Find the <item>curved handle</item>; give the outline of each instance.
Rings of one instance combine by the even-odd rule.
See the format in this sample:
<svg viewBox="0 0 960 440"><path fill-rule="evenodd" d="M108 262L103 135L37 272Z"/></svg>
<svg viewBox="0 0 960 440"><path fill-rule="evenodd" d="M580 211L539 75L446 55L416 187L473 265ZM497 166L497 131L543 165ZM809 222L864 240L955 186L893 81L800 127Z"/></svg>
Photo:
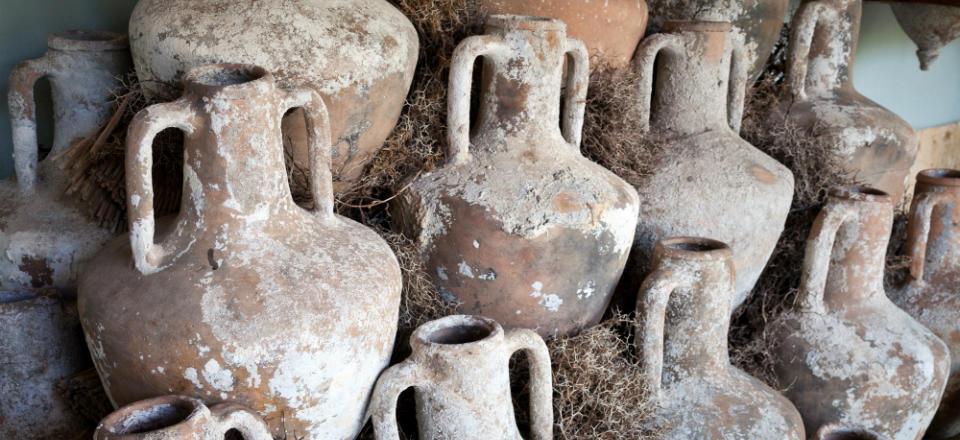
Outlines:
<svg viewBox="0 0 960 440"><path fill-rule="evenodd" d="M659 399L662 386L663 355L666 312L670 297L675 289L681 286L681 282L677 273L667 268L659 267L646 278L641 286L637 299L637 311L642 320L637 323L636 333L640 344L640 354L644 360L641 375L653 399Z"/></svg>
<svg viewBox="0 0 960 440"><path fill-rule="evenodd" d="M400 440L397 424L396 409L398 396L405 390L411 387L418 386L422 383L420 367L411 359L407 359L382 373L376 384L365 418L372 417L375 436L379 440Z"/></svg>
<svg viewBox="0 0 960 440"><path fill-rule="evenodd" d="M681 35L660 33L652 35L642 40L637 50L634 62L639 69L639 89L640 129L645 132L650 130L650 125L653 91L654 70L656 58L663 49L675 50L678 54L683 51L683 44Z"/></svg>
<svg viewBox="0 0 960 440"><path fill-rule="evenodd" d="M155 243L155 220L153 204L154 192L152 180L152 143L158 133L168 128L177 128L189 134L193 133L195 114L189 101L182 98L177 101L150 106L137 114L132 120L128 129L126 144L126 180L127 202L131 247L136 268L144 275L149 275L162 269L161 264L167 253L165 249Z"/></svg>
<svg viewBox="0 0 960 440"><path fill-rule="evenodd" d="M565 92L565 108L563 109L562 128L563 135L566 140L575 150L579 151L581 142L589 80L589 53L584 43L580 40L572 38L567 38L565 51L572 59Z"/></svg>
<svg viewBox="0 0 960 440"><path fill-rule="evenodd" d="M470 113L471 91L475 59L492 53L502 47L503 43L501 37L490 35L479 35L466 38L459 44L454 52L451 64L448 91L447 109L448 113L448 135L449 151L447 160L449 164L463 164L469 159L470 131Z"/></svg>
<svg viewBox="0 0 960 440"><path fill-rule="evenodd" d="M281 116L293 108L303 108L305 115L306 127L308 134L308 152L310 161L311 183L311 190L315 203L315 212L317 216L324 220L334 219L334 201L333 180L331 168L332 140L329 113L321 95L313 89L305 88L294 90L286 91L282 101Z"/></svg>
<svg viewBox="0 0 960 440"><path fill-rule="evenodd" d="M925 262L928 242L932 220L932 214L935 207L953 202L953 198L943 193L931 192L926 192L917 196L912 205L907 238L907 252L911 259L910 275L913 280L923 280L924 276Z"/></svg>
<svg viewBox="0 0 960 440"><path fill-rule="evenodd" d="M536 332L525 329L514 329L505 333L505 341L511 354L517 351L523 351L527 354L530 366L530 400L531 434L534 440L551 440L553 436L552 372L549 351L543 339Z"/></svg>
<svg viewBox="0 0 960 440"><path fill-rule="evenodd" d="M9 84L8 103L10 112L13 143L13 155L18 186L22 192L30 193L35 190L37 178L36 174L39 152L36 127L36 106L34 94L34 85L41 78L50 75L50 65L45 56L40 58L23 61L14 68L9 77Z"/></svg>
<svg viewBox="0 0 960 440"><path fill-rule="evenodd" d="M731 52L731 62L727 108L728 114L728 124L733 131L739 134L741 130L746 94L749 78L749 64L742 45L736 45Z"/></svg>
<svg viewBox="0 0 960 440"><path fill-rule="evenodd" d="M273 437L268 427L263 420L246 407L233 403L221 403L210 408L216 424L217 438L221 438L232 430L236 430L243 436L244 440L273 440Z"/></svg>
<svg viewBox="0 0 960 440"><path fill-rule="evenodd" d="M794 99L798 101L806 100L807 96L805 87L807 76L809 57L813 38L816 31L817 24L826 7L819 1L803 3L795 14L791 24L791 32L789 44L791 49L788 55L787 83L790 92Z"/></svg>
<svg viewBox="0 0 960 440"><path fill-rule="evenodd" d="M828 202L814 222L806 245L800 284L800 291L807 309L814 312L823 312L825 308L824 299L826 280L830 266L830 260L839 228L848 220L857 215L844 202Z"/></svg>

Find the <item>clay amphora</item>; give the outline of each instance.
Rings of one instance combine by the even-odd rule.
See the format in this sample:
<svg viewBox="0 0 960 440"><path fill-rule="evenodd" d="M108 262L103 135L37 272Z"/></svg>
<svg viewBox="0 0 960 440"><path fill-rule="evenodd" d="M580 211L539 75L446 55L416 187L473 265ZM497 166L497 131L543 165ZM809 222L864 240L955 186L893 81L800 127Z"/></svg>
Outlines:
<svg viewBox="0 0 960 440"><path fill-rule="evenodd" d="M763 71L779 37L790 0L725 0L719 1L709 0L649 0L651 28L659 29L668 21L678 20L731 22L731 45L741 53L742 59L747 65L747 81L752 84Z"/></svg>
<svg viewBox="0 0 960 440"><path fill-rule="evenodd" d="M736 293L732 298L733 310L745 300L766 264L783 229L793 196L793 175L786 167L755 148L737 135L742 115L746 75L744 60L730 45L730 24L715 22L668 22L663 25L666 32L647 37L638 49L636 60L641 70L640 108L647 113L652 137L663 144L663 153L655 171L638 189L642 202L634 247L642 253L642 261L648 261L657 241L670 236L696 236L711 237L726 243L732 248L736 277Z"/></svg>
<svg viewBox="0 0 960 440"><path fill-rule="evenodd" d="M129 22L131 49L140 81L157 81L176 84L185 71L209 63L243 63L259 65L274 73L281 86L309 87L322 95L329 109L334 147L332 170L339 188L347 186L360 175L366 163L374 156L396 124L412 81L419 50L417 31L405 16L385 0L139 0ZM301 167L308 168L310 164L307 152L307 130L301 111L284 117L284 141ZM169 88L154 87L145 89L156 94L169 94Z"/></svg>
<svg viewBox="0 0 960 440"><path fill-rule="evenodd" d="M790 96L783 100L779 115L773 117L814 133L824 144L833 146L834 152L857 181L889 193L895 204L900 204L906 187L906 179L916 156L918 140L913 128L898 116L857 92L853 86L853 62L857 47L862 9L862 0L804 0L793 18L789 49L787 86Z"/></svg>
<svg viewBox="0 0 960 440"><path fill-rule="evenodd" d="M728 353L727 338L730 321L730 299L734 294L734 269L731 249L723 243L708 239L683 237L666 239L658 243L655 252L655 269L640 288L637 307L640 323L637 329L638 347L644 363L643 377L657 409L648 424L665 439L805 439L803 423L795 408L782 396L758 380L731 365Z"/></svg>
<svg viewBox="0 0 960 440"><path fill-rule="evenodd" d="M34 290L0 291L0 328L4 332L0 342L0 388L2 395L0 402L0 439L39 440L67 438L82 430L85 422L60 397L56 389L57 382L90 367L89 355L83 348L82 334L74 300L60 297L53 289Z"/></svg>
<svg viewBox="0 0 960 440"><path fill-rule="evenodd" d="M557 334L569 335L600 320L624 267L633 238L638 202L636 191L616 175L585 158L579 150L588 76L587 51L581 42L566 37L562 21L520 16L491 16L487 22L487 34L464 39L453 55L448 99L448 164L415 180L399 201L399 217L408 235L416 238L430 270L445 300L457 303L460 312L491 317L507 328L530 328L545 336ZM474 61L481 56L485 59L483 85L477 122L470 123L470 92ZM564 57L573 59L561 125L560 104Z"/></svg>
<svg viewBox="0 0 960 440"><path fill-rule="evenodd" d="M827 204L816 219L807 242L797 310L786 313L771 329L773 339L780 343L772 349L775 370L779 383L787 387L786 394L799 410L809 431L829 423L858 426L894 440L919 440L935 413L946 383L950 361L946 345L931 332L890 301L884 292L883 279L885 256L893 220L893 206L890 196L878 190L862 187L831 189Z"/></svg>
<svg viewBox="0 0 960 440"><path fill-rule="evenodd" d="M49 160L39 160L34 93L34 84L45 76L51 85L54 116L54 141L49 154L54 155L66 149L79 139L92 135L112 113L111 91L119 85L118 78L129 71L130 62L126 36L98 31L69 31L51 35L48 39L48 52L40 58L21 62L11 73L8 100L11 116L16 181L0 181L0 271L0 289L36 288L51 286L71 291L76 289L76 278L86 260L95 253L111 235L90 221L73 205L61 198L66 186L65 173Z"/></svg>
<svg viewBox="0 0 960 440"><path fill-rule="evenodd" d="M937 415L928 430L927 435L931 439L952 438L960 434L960 170L932 169L919 173L911 210L906 249L913 260L907 284L890 293L891 300L942 339L949 348L951 356L950 377Z"/></svg>
<svg viewBox="0 0 960 440"><path fill-rule="evenodd" d="M102 420L94 435L94 440L221 440L231 431L241 434L244 440L273 440L267 425L249 409L235 403L221 403L208 408L201 400L185 396L170 395L136 402L119 409Z"/></svg>
<svg viewBox="0 0 960 440"><path fill-rule="evenodd" d="M553 419L551 366L548 349L542 338L530 330L518 329L505 332L499 324L491 319L475 316L454 315L430 322L419 327L410 338L412 354L407 360L386 370L378 381L369 411L378 440L399 440L396 418L397 398L401 392L410 387L415 389L418 429L422 440L456 439L461 440L482 440L491 439L518 440L522 439L517 427L511 395L509 371L509 359L517 350L526 352L530 366L530 426L532 439L552 440Z"/></svg>
<svg viewBox="0 0 960 440"><path fill-rule="evenodd" d="M960 8L952 6L916 3L891 3L891 8L898 22L904 31L918 47L917 54L922 70L927 70L939 55L940 49L959 37L960 37Z"/></svg>
<svg viewBox="0 0 960 440"><path fill-rule="evenodd" d="M366 401L380 371L388 365L397 325L401 280L398 264L386 243L374 231L333 213L332 181L329 166L329 128L322 98L312 89L281 90L264 68L242 65L212 65L192 70L186 77L186 94L175 102L151 106L133 118L128 133L126 173L130 235L110 242L95 258L80 282L80 312L88 344L109 397L118 405L172 392L203 398L208 403L231 400L253 408L267 420L275 434L308 439L352 439L360 429ZM155 134L171 126L185 131L184 197L178 216L154 222L150 145ZM279 119L290 108L304 108L311 131L312 191L319 205L312 213L294 205L286 178Z"/></svg>
<svg viewBox="0 0 960 440"><path fill-rule="evenodd" d="M829 424L821 427L811 438L813 440L887 440L887 438L880 435L875 432L865 429L860 428L843 426L835 424Z"/></svg>
<svg viewBox="0 0 960 440"><path fill-rule="evenodd" d="M589 50L591 57L597 57L601 64L616 68L626 67L629 63L636 47L646 30L648 9L645 0L606 0L602 2L587 0L564 0L542 1L516 0L480 0L484 12L495 14L511 14L554 18L563 21L567 26L568 35L584 42Z"/></svg>

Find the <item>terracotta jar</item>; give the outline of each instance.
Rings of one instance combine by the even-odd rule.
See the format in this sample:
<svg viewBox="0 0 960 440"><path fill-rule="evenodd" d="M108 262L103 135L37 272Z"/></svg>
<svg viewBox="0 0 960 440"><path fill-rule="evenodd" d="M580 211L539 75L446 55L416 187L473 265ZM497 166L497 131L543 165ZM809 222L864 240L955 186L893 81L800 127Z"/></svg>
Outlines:
<svg viewBox="0 0 960 440"><path fill-rule="evenodd" d="M805 439L803 423L796 409L777 392L730 364L727 339L730 321L731 298L734 294L734 266L731 249L723 243L709 239L684 237L667 239L658 243L655 253L655 269L640 288L637 307L639 320L637 331L638 351L644 362L643 376L657 409L650 419L651 428L665 439Z"/></svg>
<svg viewBox="0 0 960 440"><path fill-rule="evenodd" d="M170 395L136 402L119 409L106 417L99 425L94 435L94 440L223 440L232 431L240 434L244 440L273 440L267 425L252 412L243 406L231 403L221 403L209 408L199 399L183 396Z"/></svg>
<svg viewBox="0 0 960 440"><path fill-rule="evenodd" d="M206 402L235 401L259 411L276 434L308 439L353 438L362 427L363 411L378 374L388 365L396 332L401 284L399 265L387 244L373 230L333 213L332 179L329 169L329 127L322 98L313 90L282 91L264 68L242 65L212 65L192 70L186 77L186 94L177 101L148 107L134 118L128 132L126 173L130 235L113 241L95 257L80 283L80 312L89 348L109 396L117 406L171 392L202 398ZM171 126L185 131L184 197L176 218L154 220L151 175L151 144L155 134ZM312 191L319 205L313 212L304 210L293 202L286 177L279 119L289 108L304 108L311 131Z"/></svg>
<svg viewBox="0 0 960 440"><path fill-rule="evenodd" d="M645 0L606 0L602 2L587 0L564 0L542 1L516 0L480 0L484 12L495 14L507 14L546 17L560 20L566 23L568 35L584 42L589 49L591 57L596 56L601 64L616 68L626 67L629 63L636 47L646 30L648 9Z"/></svg>
<svg viewBox="0 0 960 440"><path fill-rule="evenodd" d="M890 293L891 300L929 329L948 345L951 356L951 373L939 412L927 431L928 439L952 438L960 434L960 170L932 169L919 173L911 210L906 249L912 260L909 281L904 285Z"/></svg>
<svg viewBox="0 0 960 440"><path fill-rule="evenodd" d="M109 234L87 219L76 207L61 198L66 185L65 173L49 160L39 160L34 89L35 82L46 76L51 86L54 117L54 141L49 154L54 155L65 150L77 140L92 135L112 113L111 91L119 85L118 78L129 71L130 62L126 38L122 35L98 31L69 31L51 35L48 40L48 51L43 57L22 62L11 73L8 100L11 116L16 181L0 181L0 245L0 289L51 286L72 291L76 286L76 278L84 263L109 238Z"/></svg>
<svg viewBox="0 0 960 440"><path fill-rule="evenodd" d="M460 312L491 317L507 328L530 328L545 336L571 334L600 321L623 270L633 239L638 202L636 191L616 175L585 158L579 150L588 76L587 51L581 42L566 37L562 21L518 16L491 16L487 22L487 34L465 39L454 52L448 98L448 164L417 178L398 202L398 215L408 236L415 237L444 300L457 303ZM485 59L478 120L470 122L470 94L474 61L481 56ZM562 119L560 106L564 58L573 59Z"/></svg>
<svg viewBox="0 0 960 440"><path fill-rule="evenodd" d="M947 381L950 361L947 346L931 332L890 301L883 288L885 257L893 220L893 206L890 196L878 190L862 187L832 189L826 205L814 223L807 242L797 310L785 313L771 328L773 340L780 341L772 350L775 372L780 383L787 387L786 395L797 406L809 431L828 423L859 426L895 440L919 440L934 416Z"/></svg>
<svg viewBox="0 0 960 440"><path fill-rule="evenodd" d="M56 391L57 382L89 367L89 356L83 348L82 334L73 299L64 299L51 289L34 290L0 291L0 328L4 332L0 342L0 390L4 391L0 404L0 438L24 440L66 438L82 430L85 421L70 409Z"/></svg>
<svg viewBox="0 0 960 440"><path fill-rule="evenodd" d="M192 68L211 63L243 63L259 65L274 73L282 86L309 87L322 95L329 109L334 149L332 168L338 188L345 187L358 178L367 162L374 156L396 124L412 80L420 47L416 31L405 15L384 0L140 0L132 14L129 25L132 52L139 80L177 84L182 74ZM307 130L301 111L284 118L284 140L300 167L308 168L310 164L307 152ZM170 94L169 87L156 86L145 90L158 94Z"/></svg>
<svg viewBox="0 0 960 440"><path fill-rule="evenodd" d="M904 31L918 47L917 54L922 70L927 70L939 55L940 49L959 37L960 37L960 7L953 6L915 3L891 3L891 8L899 24Z"/></svg>
<svg viewBox="0 0 960 440"><path fill-rule="evenodd" d="M642 201L636 235L635 250L640 251L643 262L647 262L657 241L670 236L696 236L711 237L729 244L732 249L736 276L736 294L731 298L734 309L745 300L766 264L783 229L793 196L793 175L786 167L755 148L737 135L742 114L746 75L742 58L730 45L730 24L715 22L666 22L664 26L665 33L647 37L639 48L636 59L640 70L640 107L648 114L650 135L664 146L656 171L637 188Z"/></svg>
<svg viewBox="0 0 960 440"><path fill-rule="evenodd" d="M764 70L766 63L779 39L790 0L738 0L716 1L690 0L649 0L650 10L650 21L653 29L661 29L666 22L678 20L731 22L731 42L736 51L740 51L741 59L747 66L747 81L752 84Z"/></svg>
<svg viewBox="0 0 960 440"><path fill-rule="evenodd" d="M895 204L901 203L906 186L906 180L917 153L918 139L912 127L898 116L857 92L853 86L853 61L856 53L862 10L862 0L803 0L793 19L788 58L787 88L791 96L784 100L780 115L773 117L777 121L785 119L788 123L811 132L815 139L833 147L835 153L857 181L889 193Z"/></svg>
<svg viewBox="0 0 960 440"><path fill-rule="evenodd" d="M812 440L885 440L889 439L880 435L872 431L865 429L853 427L847 427L834 424L830 424L819 428L812 438Z"/></svg>
<svg viewBox="0 0 960 440"><path fill-rule="evenodd" d="M418 429L422 440L456 439L461 440L485 440L489 439L522 440L515 419L510 387L509 366L510 357L517 351L526 351L530 365L530 431L533 439L552 440L553 420L551 366L548 349L542 338L530 330L520 329L505 332L499 324L491 319L475 316L454 315L430 322L419 327L411 337L412 356L384 372L378 381L369 410L377 439L396 440L400 439L396 423L396 408L398 395L410 386L415 389Z"/></svg>

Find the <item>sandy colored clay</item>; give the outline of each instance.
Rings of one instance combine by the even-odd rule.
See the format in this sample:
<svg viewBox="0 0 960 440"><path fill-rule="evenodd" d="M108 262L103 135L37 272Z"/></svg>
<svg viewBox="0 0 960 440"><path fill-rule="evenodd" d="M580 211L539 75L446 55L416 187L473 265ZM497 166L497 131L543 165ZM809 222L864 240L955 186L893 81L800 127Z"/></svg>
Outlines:
<svg viewBox="0 0 960 440"><path fill-rule="evenodd" d="M369 411L378 440L399 440L396 414L397 398L402 391L411 387L415 388L418 428L421 440L490 440L522 440L515 419L509 372L509 360L516 351L525 351L530 365L530 428L533 440L551 440L553 436L553 415L550 359L548 349L542 338L531 330L519 329L506 331L493 320L477 316L454 315L429 322L419 327L411 337L412 356L385 371L378 381Z"/></svg>
<svg viewBox="0 0 960 440"><path fill-rule="evenodd" d="M960 37L960 7L955 6L915 3L891 3L891 7L898 22L905 32L918 47L917 54L922 70L927 70L939 55L940 49L959 37Z"/></svg>
<svg viewBox="0 0 960 440"><path fill-rule="evenodd" d="M409 236L415 237L444 300L457 305L460 312L491 317L507 328L533 328L542 335L571 334L600 321L624 267L633 240L638 204L636 191L616 175L585 158L579 149L588 76L587 50L580 41L566 37L564 24L558 20L517 16L492 16L487 21L487 34L466 38L453 55L448 101L448 164L417 178L398 201L398 218ZM470 122L470 93L474 61L482 56L485 62L478 120ZM562 116L560 107L564 59L572 59Z"/></svg>
<svg viewBox="0 0 960 440"><path fill-rule="evenodd" d="M648 261L657 241L672 236L696 236L711 237L726 243L732 248L736 277L736 294L731 298L733 310L745 300L766 264L783 230L793 195L794 176L787 168L749 144L737 134L742 116L746 79L746 61L730 46L730 24L717 22L666 22L664 26L665 33L648 36L638 49L636 61L641 72L639 105L647 116L649 135L663 146L663 154L652 174L637 188L642 202L634 247Z"/></svg>
<svg viewBox="0 0 960 440"><path fill-rule="evenodd" d="M831 423L871 430L890 440L916 440L921 438L934 416L947 382L950 360L947 346L934 334L889 300L883 286L885 256L893 221L893 206L890 196L878 190L864 187L845 187L831 190L827 203L814 223L807 243L797 310L787 313L770 327L771 337L779 343L772 349L775 373L787 396L798 408L809 432Z"/></svg>
<svg viewBox="0 0 960 440"><path fill-rule="evenodd" d="M177 101L148 107L135 117L129 128L126 170L130 235L112 241L94 260L80 282L80 311L88 345L108 395L118 405L172 392L201 398L208 403L235 401L253 409L265 418L275 435L311 440L352 438L360 431L367 400L380 371L388 365L396 332L401 284L399 265L387 244L371 229L334 214L332 181L329 165L329 127L322 98L312 89L282 90L264 68L242 65L211 65L192 70L186 77L186 93ZM154 220L151 142L158 131L172 127L185 131L184 190L182 206L176 217ZM312 212L293 203L285 171L280 125L281 116L291 108L303 108L310 128L311 190L318 204Z"/></svg>
<svg viewBox="0 0 960 440"><path fill-rule="evenodd" d="M671 238L659 242L655 251L655 269L640 288L637 307L640 322L636 331L638 351L643 360L644 379L657 408L650 420L651 432L662 433L656 438L681 440L764 439L805 440L803 423L797 410L782 396L758 380L731 365L727 347L727 338L730 321L731 298L734 294L734 269L731 249L723 243L703 238Z"/></svg>
<svg viewBox="0 0 960 440"><path fill-rule="evenodd" d="M243 406L232 403L221 403L208 408L200 399L173 395L153 398L136 402L121 408L107 416L97 428L92 440L223 440L232 431L241 435L243 440L274 440L268 428L256 414Z"/></svg>

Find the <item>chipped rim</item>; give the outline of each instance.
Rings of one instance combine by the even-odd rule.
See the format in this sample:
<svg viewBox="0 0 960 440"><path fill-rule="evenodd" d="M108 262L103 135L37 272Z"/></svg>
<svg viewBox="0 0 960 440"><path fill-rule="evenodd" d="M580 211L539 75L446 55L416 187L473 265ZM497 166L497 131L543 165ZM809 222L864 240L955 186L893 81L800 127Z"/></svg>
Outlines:
<svg viewBox="0 0 960 440"><path fill-rule="evenodd" d="M114 51L127 50L129 46L128 37L125 35L109 31L95 30L82 30L77 29L54 33L48 36L48 47L55 50L66 51Z"/></svg>
<svg viewBox="0 0 960 440"><path fill-rule="evenodd" d="M917 182L935 186L956 187L960 187L960 170L944 168L936 168L932 169L927 169L922 171L917 174Z"/></svg>
<svg viewBox="0 0 960 440"><path fill-rule="evenodd" d="M566 24L562 21L547 17L518 15L496 14L488 17L486 23L486 27L508 30L543 31L566 31Z"/></svg>
<svg viewBox="0 0 960 440"><path fill-rule="evenodd" d="M658 242L657 245L662 255L672 258L677 258L687 260L727 260L732 259L732 249L724 242L712 239L700 237L682 237L669 237Z"/></svg>
<svg viewBox="0 0 960 440"><path fill-rule="evenodd" d="M840 199L862 202L882 203L889 204L893 202L889 194L881 190L866 186L850 185L852 186L843 186L832 188L829 192L829 196Z"/></svg>
<svg viewBox="0 0 960 440"><path fill-rule="evenodd" d="M414 333L412 338L416 345L435 349L452 350L472 350L480 346L492 344L497 340L503 338L504 330L498 322L485 317L473 315L450 315L421 325ZM461 330L461 334L453 334L451 338L463 339L463 341L443 340L442 332L451 330Z"/></svg>
<svg viewBox="0 0 960 440"><path fill-rule="evenodd" d="M101 421L99 429L111 434L144 434L168 429L176 427L186 427L194 424L205 408L200 400L192 397L172 395L158 397L135 402L119 409L110 414ZM125 421L139 411L155 409L164 406L170 406L177 410L176 417L176 423L158 425L147 431L136 430L142 425L125 426ZM144 421L148 425L157 419L149 418Z"/></svg>
<svg viewBox="0 0 960 440"><path fill-rule="evenodd" d="M732 29L732 23L728 21L712 21L690 20L669 20L663 23L662 28L663 32L679 32L683 31L706 32L730 32Z"/></svg>
<svg viewBox="0 0 960 440"><path fill-rule="evenodd" d="M256 90L262 87L270 87L274 82L274 76L265 68L257 65L232 63L219 63L215 64L209 64L190 69L183 79L186 88L202 94L226 94L232 97L241 97L248 96Z"/></svg>

